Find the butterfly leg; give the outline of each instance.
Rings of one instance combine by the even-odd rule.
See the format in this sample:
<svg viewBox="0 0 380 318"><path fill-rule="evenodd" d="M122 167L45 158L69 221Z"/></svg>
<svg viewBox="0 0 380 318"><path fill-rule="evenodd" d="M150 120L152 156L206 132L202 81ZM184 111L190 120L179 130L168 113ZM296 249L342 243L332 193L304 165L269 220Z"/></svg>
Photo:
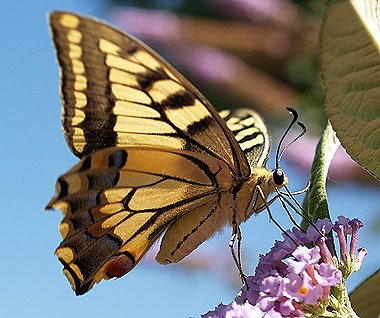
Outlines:
<svg viewBox="0 0 380 318"><path fill-rule="evenodd" d="M241 241L242 237L241 235L241 231L239 227L235 222L233 225L233 231L230 239L229 246L232 256L236 266L237 266L242 283L246 286L248 291L248 286L246 278L246 276L243 271L242 267L241 256ZM238 242L238 256L236 256L234 246L236 239Z"/></svg>
<svg viewBox="0 0 380 318"><path fill-rule="evenodd" d="M261 211L265 209L267 210L270 221L271 221L284 233L286 233L285 229L275 220L270 210L269 205L273 203L274 201L273 199L276 199L279 196L275 196L271 201L266 202L264 193L263 192L263 191L259 185L257 185L256 188L264 203L264 207Z"/></svg>
<svg viewBox="0 0 380 318"><path fill-rule="evenodd" d="M280 191L281 192L277 192L277 194L271 199L262 205L257 209L256 208L255 213L260 213L273 203L281 196L281 198L287 202L288 204L292 206L292 204L283 196L290 196L289 193ZM308 185L306 188L296 192L290 193L292 195L296 195L301 194L308 190L309 184ZM256 200L253 206L255 206L257 201L258 200Z"/></svg>
<svg viewBox="0 0 380 318"><path fill-rule="evenodd" d="M273 198L266 202L265 201L264 199L264 204L259 207L255 212L255 213L259 213L263 211L278 199L279 195L275 195ZM260 187L258 187L261 191L260 196L263 198L264 195Z"/></svg>
<svg viewBox="0 0 380 318"><path fill-rule="evenodd" d="M239 225L237 228L238 232L237 233L237 237L238 247L237 245L238 253L238 261L240 265L241 269L243 269L242 258L241 246L242 236L241 231ZM248 289L248 285L246 283L246 279L245 281L246 275L242 272L244 278L244 282Z"/></svg>

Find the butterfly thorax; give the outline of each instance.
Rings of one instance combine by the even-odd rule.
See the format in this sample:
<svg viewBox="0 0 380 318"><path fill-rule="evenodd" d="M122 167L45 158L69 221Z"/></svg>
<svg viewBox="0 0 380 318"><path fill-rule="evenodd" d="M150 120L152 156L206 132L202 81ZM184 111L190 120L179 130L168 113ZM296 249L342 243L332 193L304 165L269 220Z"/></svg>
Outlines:
<svg viewBox="0 0 380 318"><path fill-rule="evenodd" d="M237 188L235 197L236 207L236 220L238 224L246 221L252 214L261 212L263 207L265 206L264 201L258 190L259 186L266 200L269 195L287 184L288 180L285 175L281 184L276 184L274 178L274 172L264 167L254 167L248 180L245 181Z"/></svg>

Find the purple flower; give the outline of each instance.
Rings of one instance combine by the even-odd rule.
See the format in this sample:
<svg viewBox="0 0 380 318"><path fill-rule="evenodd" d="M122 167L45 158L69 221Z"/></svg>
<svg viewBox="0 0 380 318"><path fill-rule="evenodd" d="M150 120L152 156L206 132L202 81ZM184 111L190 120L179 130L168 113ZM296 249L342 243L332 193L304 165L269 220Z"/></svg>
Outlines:
<svg viewBox="0 0 380 318"><path fill-rule="evenodd" d="M284 317L289 315L300 316L299 309L297 304L314 305L322 298L327 287L333 286L339 283L340 279L340 271L331 265L322 263L323 267L318 264L321 258L319 247L309 248L302 246L295 248L291 255L294 259L287 259L287 266L284 264L289 255L285 252L286 256L282 261L270 262L270 257L273 253L277 253L281 242L276 242L275 247L267 255L261 256L259 264L254 277L250 277L248 281L249 287L248 291L244 290L243 294L236 298L236 303L241 303L247 301L259 308L263 313L275 312L279 313ZM285 265L286 270L281 266L279 272L276 264L280 264ZM266 277L262 274L267 273ZM264 270L260 267L264 266ZM271 271L267 271L270 267Z"/></svg>
<svg viewBox="0 0 380 318"><path fill-rule="evenodd" d="M282 314L281 314L273 308L272 309L265 313L264 313L262 317L265 318L281 318L283 317ZM258 316L253 316L256 317L260 317Z"/></svg>
<svg viewBox="0 0 380 318"><path fill-rule="evenodd" d="M341 216L338 217L338 221L335 222L335 225L342 225L344 229L344 235L351 234L352 234L352 229L349 223L350 223L350 219L345 217L341 215Z"/></svg>
<svg viewBox="0 0 380 318"><path fill-rule="evenodd" d="M358 256L356 258L356 265L357 269L355 270L358 270L359 269L364 258L368 253L366 249L364 248L359 248L358 251Z"/></svg>
<svg viewBox="0 0 380 318"><path fill-rule="evenodd" d="M323 261L327 263L334 264L334 260L331 252L326 242L327 239L325 237L321 236L315 242L320 249L320 253Z"/></svg>
<svg viewBox="0 0 380 318"><path fill-rule="evenodd" d="M297 302L300 303L302 302L309 305L314 305L319 299L323 294L323 290L322 286L318 284L316 285L313 284L313 279L306 273L304 272L299 275L293 274L288 275L289 283L287 287L287 291L292 298Z"/></svg>
<svg viewBox="0 0 380 318"><path fill-rule="evenodd" d="M325 235L329 233L333 227L333 225L329 219L327 218L326 218L321 220L317 220L315 224L315 227L311 226L309 226L307 230L306 235L309 241L315 242L321 235L321 234ZM316 229L317 227L318 231Z"/></svg>
<svg viewBox="0 0 380 318"><path fill-rule="evenodd" d="M337 285L340 281L342 276L340 271L336 268L330 264L322 263L320 264L315 265L316 270L315 277L316 281L322 286L333 286Z"/></svg>
<svg viewBox="0 0 380 318"><path fill-rule="evenodd" d="M342 259L346 259L348 251L347 250L347 244L346 235L345 233L347 230L343 224L337 223L336 223L333 229L337 234L338 239L340 247L340 251L342 258Z"/></svg>
<svg viewBox="0 0 380 318"><path fill-rule="evenodd" d="M348 223L352 230L352 234L350 246L350 256L353 257L354 257L356 252L358 241L358 234L359 230L363 225L363 223L359 220L355 218L349 222Z"/></svg>
<svg viewBox="0 0 380 318"><path fill-rule="evenodd" d="M344 288L346 283L342 278L342 272L345 278L354 271L358 270L367 251L360 248L356 257L356 251L352 252L357 246L359 229L363 226L358 219L350 220L340 216L335 225L327 219L317 221L314 227L310 226L305 233L295 229L287 232L283 241L277 241L268 253L260 256L259 263L253 276L247 278L248 288L244 285L235 300L229 305L220 305L214 310L201 317L305 317L306 315L323 316L327 307L330 313L334 310L337 316L344 316L351 307L346 307L348 299L343 297L347 294ZM338 239L341 250L341 260L339 263L332 240L327 240L324 235L330 233L332 228L338 232ZM350 249L350 254L347 254L347 237L348 233L352 233ZM313 247L306 247L300 243L309 245L318 244ZM295 242L300 245L296 246Z"/></svg>
<svg viewBox="0 0 380 318"><path fill-rule="evenodd" d="M305 246L300 246L293 252L293 256L297 259L295 260L288 260L289 270L289 272L296 274L299 274L304 271L310 266L318 263L318 262L320 258L320 251L318 247L312 248L314 249L309 249Z"/></svg>
<svg viewBox="0 0 380 318"><path fill-rule="evenodd" d="M264 317L265 313L262 312L259 308L252 305L248 302L242 303L244 304L239 304L234 301L231 304L227 305L220 304L214 311L210 311L200 317L205 318L217 318L221 317L232 318L247 318Z"/></svg>
<svg viewBox="0 0 380 318"><path fill-rule="evenodd" d="M281 302L279 306L280 308L280 312L286 316L290 315L293 312L295 312L296 308L293 302L294 301L289 298L286 298L285 300Z"/></svg>
<svg viewBox="0 0 380 318"><path fill-rule="evenodd" d="M282 235L284 239L283 243L285 243L293 248L292 251L294 250L296 246L294 244L295 241L298 244L304 244L304 243L309 241L306 234L297 228L292 228L294 229L289 230L282 234Z"/></svg>

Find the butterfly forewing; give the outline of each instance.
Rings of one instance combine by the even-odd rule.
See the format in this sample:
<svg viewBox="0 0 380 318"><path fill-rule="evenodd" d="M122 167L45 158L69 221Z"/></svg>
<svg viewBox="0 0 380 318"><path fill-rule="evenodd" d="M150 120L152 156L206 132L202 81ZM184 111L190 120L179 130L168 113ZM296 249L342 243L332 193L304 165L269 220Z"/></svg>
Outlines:
<svg viewBox="0 0 380 318"><path fill-rule="evenodd" d="M172 67L150 49L132 37L98 21L63 12L57 12L50 15L50 22L58 59L61 69L61 92L63 105L62 122L66 139L71 150L79 157L107 147L133 145L149 145L188 150L207 154L225 161L237 176L249 177L249 167L246 159L234 137L213 107L196 88L185 79Z"/></svg>
<svg viewBox="0 0 380 318"><path fill-rule="evenodd" d="M186 151L155 148L151 147L128 147L124 148L109 148L84 156L80 162L58 180L56 194L48 205L48 208L60 208L65 215L59 229L64 240L55 252L64 266L64 271L77 294L85 293L95 282L115 276L121 276L132 269L162 232L173 222L184 214L197 208L203 211L209 207L211 212L220 200L220 192L230 189L232 185L232 176L228 167L225 163L209 156ZM165 253L169 253L168 247L163 247ZM220 221L226 223L226 218ZM174 254L175 246L171 248Z"/></svg>

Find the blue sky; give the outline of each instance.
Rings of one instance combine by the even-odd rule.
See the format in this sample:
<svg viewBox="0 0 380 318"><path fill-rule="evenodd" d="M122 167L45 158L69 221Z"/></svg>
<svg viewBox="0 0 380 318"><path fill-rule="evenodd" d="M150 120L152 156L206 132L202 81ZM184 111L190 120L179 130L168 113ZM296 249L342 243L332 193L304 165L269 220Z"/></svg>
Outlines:
<svg viewBox="0 0 380 318"><path fill-rule="evenodd" d="M35 1L23 6L17 1L7 1L0 11L1 56L0 99L1 115L0 119L1 139L1 198L0 247L1 257L0 268L2 275L0 293L0 317L65 317L69 316L92 317L138 317L142 316L167 317L180 317L197 316L208 311L221 302L225 303L232 300L238 289L230 285L219 275L204 271L197 272L179 269L174 266L139 266L125 277L115 281L103 282L82 298L75 296L62 273L60 265L53 253L61 240L57 228L61 217L59 212L44 212L44 207L53 193L56 177L72 166L77 160L68 149L61 132L58 71L46 21L46 14L54 9L66 9L107 19L106 5L101 1L88 0L84 1L61 1L58 7L55 1ZM367 275L374 271L380 260L377 247L379 236L371 232L370 225L379 211L380 201L377 188L348 184L329 187L330 206L335 216L341 213L351 216L360 216L367 225L362 232L360 244L370 250L361 272L351 279L350 286L354 285ZM243 227L245 249L247 250L247 271L252 273L258 253L265 253L280 234L273 224L269 224L266 214L262 213L257 217L252 217ZM220 253L213 261L217 265L230 255L227 246L230 229L200 249L204 252L218 246ZM306 179L286 166L292 189L301 189L306 183Z"/></svg>

